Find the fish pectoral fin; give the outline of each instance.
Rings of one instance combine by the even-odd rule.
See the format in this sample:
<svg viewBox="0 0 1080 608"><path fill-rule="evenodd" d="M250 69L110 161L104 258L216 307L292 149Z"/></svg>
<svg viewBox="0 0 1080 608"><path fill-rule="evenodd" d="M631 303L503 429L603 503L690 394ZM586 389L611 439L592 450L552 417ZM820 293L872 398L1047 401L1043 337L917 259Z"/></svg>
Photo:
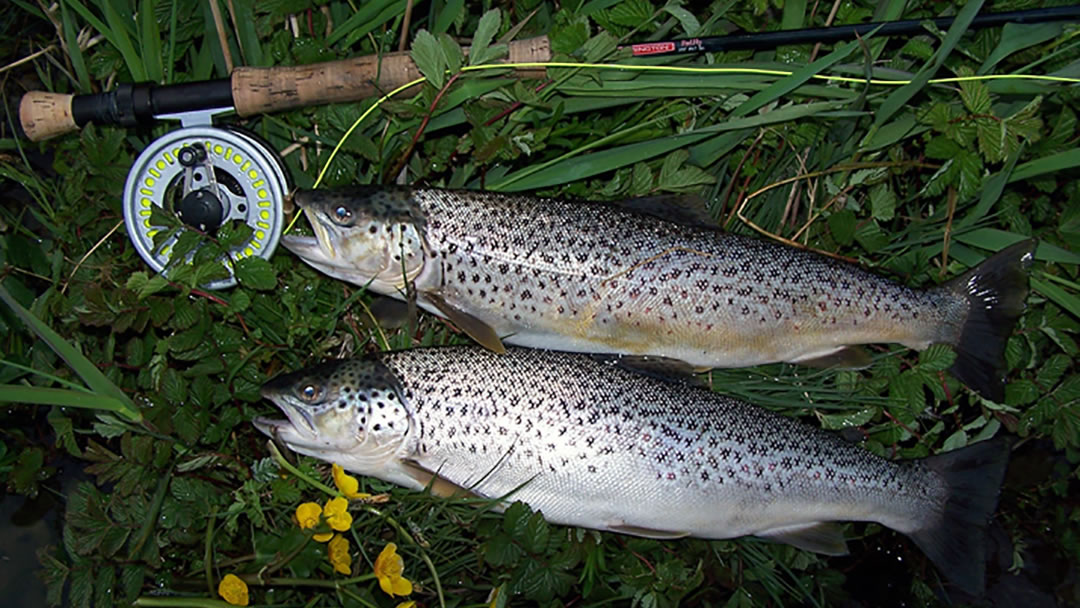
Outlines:
<svg viewBox="0 0 1080 608"><path fill-rule="evenodd" d="M684 538L690 536L690 532L680 532L660 530L621 523L610 524L606 527L609 531L652 539L663 540L670 540Z"/></svg>
<svg viewBox="0 0 1080 608"><path fill-rule="evenodd" d="M793 360L790 362L822 369L836 368L847 369L866 369L872 364L872 356L865 348L858 346L845 346L834 351L823 354L812 354L805 357Z"/></svg>
<svg viewBox="0 0 1080 608"><path fill-rule="evenodd" d="M816 522L814 523L776 528L756 533L756 536L787 544L809 551L832 556L847 555L848 551L841 524L829 522Z"/></svg>
<svg viewBox="0 0 1080 608"><path fill-rule="evenodd" d="M373 295L369 308L371 315L379 326L385 329L397 329L406 326L410 320L410 316L413 312L408 302L387 296Z"/></svg>
<svg viewBox="0 0 1080 608"><path fill-rule="evenodd" d="M400 467L420 485L426 488L432 495L445 498L478 498L479 496L469 490L449 481L411 461L400 461Z"/></svg>
<svg viewBox="0 0 1080 608"><path fill-rule="evenodd" d="M474 316L458 309L449 304L439 294L432 292L424 292L423 297L429 302L441 313L456 326L463 331L478 343L489 350L501 354L507 353L505 347L493 328Z"/></svg>
<svg viewBox="0 0 1080 608"><path fill-rule="evenodd" d="M696 386L706 386L706 384L697 374L701 373L701 369L681 360L667 357L593 354L591 358L620 367L639 374L663 380L685 383Z"/></svg>

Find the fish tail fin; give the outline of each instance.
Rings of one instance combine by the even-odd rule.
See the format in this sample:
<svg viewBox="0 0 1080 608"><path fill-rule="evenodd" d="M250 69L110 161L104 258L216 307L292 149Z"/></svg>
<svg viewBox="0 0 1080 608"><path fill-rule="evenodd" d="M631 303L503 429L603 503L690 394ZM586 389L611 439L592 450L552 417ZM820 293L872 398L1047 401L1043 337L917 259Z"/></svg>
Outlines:
<svg viewBox="0 0 1080 608"><path fill-rule="evenodd" d="M973 595L980 595L984 590L988 523L996 508L1010 452L1008 439L996 438L950 452L926 458L922 464L939 475L946 483L946 497L938 517L923 528L907 534L946 577L962 590Z"/></svg>
<svg viewBox="0 0 1080 608"><path fill-rule="evenodd" d="M950 371L966 385L979 394L995 402L1004 400L1004 352L1006 343L1024 309L1028 288L1028 269L1032 262L1036 241L1031 239L1013 245L999 252L966 273L946 283L944 289L965 297L968 304L968 314L965 322L953 344L957 357Z"/></svg>

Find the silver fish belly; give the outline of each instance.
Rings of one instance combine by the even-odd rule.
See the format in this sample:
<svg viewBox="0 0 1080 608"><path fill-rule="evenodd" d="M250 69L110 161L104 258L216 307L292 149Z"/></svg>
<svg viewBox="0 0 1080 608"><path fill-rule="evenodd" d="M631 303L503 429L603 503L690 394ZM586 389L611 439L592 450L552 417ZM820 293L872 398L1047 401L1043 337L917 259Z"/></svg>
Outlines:
<svg viewBox="0 0 1080 608"><path fill-rule="evenodd" d="M318 238L286 237L284 244L321 271L398 298L407 280L415 284L418 305L452 320L488 347L498 343L581 352L660 356L680 360L700 368L749 366L780 361L865 363L852 345L893 342L921 350L934 343L953 344L959 352L954 372L969 386L994 400L1002 398L1003 345L1023 307L1032 243L1020 244L944 286L927 290L912 289L836 260L786 246L655 217L612 205L483 192L361 186L342 192L305 192L296 199L310 216Z"/></svg>
<svg viewBox="0 0 1080 608"><path fill-rule="evenodd" d="M897 463L882 459L829 433L702 388L641 375L583 355L512 349L502 356L476 347L452 347L384 353L361 359L334 362L274 379L262 391L285 411L290 421L256 420L257 426L297 451L340 464L350 470L419 489L434 475L480 496L523 500L552 522L659 538L726 538L754 534L833 555L845 552L842 535L828 521L875 521L909 535L956 583L971 590L982 584L983 527L994 509L1009 450L995 441L923 460Z"/></svg>

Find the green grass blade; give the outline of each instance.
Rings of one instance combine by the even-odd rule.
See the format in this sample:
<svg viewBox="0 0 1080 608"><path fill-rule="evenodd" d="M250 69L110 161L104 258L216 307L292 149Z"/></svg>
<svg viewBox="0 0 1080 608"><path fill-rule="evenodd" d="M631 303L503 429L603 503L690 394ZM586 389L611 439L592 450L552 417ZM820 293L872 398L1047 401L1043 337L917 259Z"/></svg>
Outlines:
<svg viewBox="0 0 1080 608"><path fill-rule="evenodd" d="M1080 166L1080 147L1078 147L1023 163L1016 167L1008 181L1012 183L1050 173L1060 172Z"/></svg>
<svg viewBox="0 0 1080 608"><path fill-rule="evenodd" d="M732 116L738 117L745 116L758 109L782 97L809 80L815 75L818 74L844 59L859 47L857 42L848 42L827 55L795 71L789 76L782 78L756 94L733 111Z"/></svg>
<svg viewBox="0 0 1080 608"><path fill-rule="evenodd" d="M487 186L494 191L517 191L541 188L572 182L662 155L679 148L696 144L718 133L733 131L804 118L843 107L842 102L817 102L786 107L755 116L731 119L713 126L662 138L630 144L580 157L581 153L598 146L582 148L544 164L509 174L502 180ZM627 136L629 132L645 127L645 123L592 143L601 145L619 136Z"/></svg>
<svg viewBox="0 0 1080 608"><path fill-rule="evenodd" d="M963 35L983 4L982 0L974 0L969 2L960 10L937 51L927 64L909 83L904 85L888 96L876 112L875 118L871 131L875 130L889 120L896 112L902 108L922 89L941 66L952 51Z"/></svg>
<svg viewBox="0 0 1080 608"><path fill-rule="evenodd" d="M61 27L71 63L77 79L80 91L84 93L90 93L92 89L84 55L78 44L74 20L67 8L66 3L60 2L61 14Z"/></svg>
<svg viewBox="0 0 1080 608"><path fill-rule="evenodd" d="M343 23L336 27L326 41L327 45L333 45L347 36L352 40L358 39L378 27L383 23L404 10L406 2L402 0L383 0L364 3L359 10Z"/></svg>
<svg viewBox="0 0 1080 608"><path fill-rule="evenodd" d="M998 251L1030 237L1020 234L993 228L980 228L973 230L955 234L954 238L960 242L992 251ZM1040 242L1035 252L1035 258L1042 261L1069 264L1080 264L1080 255L1047 242Z"/></svg>
<svg viewBox="0 0 1080 608"><path fill-rule="evenodd" d="M71 344L63 339L51 328L24 308L0 284L0 297L19 318L78 374L91 390L99 395L111 397L124 405L124 415L133 420L139 420L141 417L130 398L110 380L88 359Z"/></svg>
<svg viewBox="0 0 1080 608"><path fill-rule="evenodd" d="M1062 23L1024 24L1009 23L1004 25L1000 41L975 73L979 75L988 74L1001 61L1013 53L1042 43L1054 38L1062 32Z"/></svg>
<svg viewBox="0 0 1080 608"><path fill-rule="evenodd" d="M124 60L133 79L137 82L147 81L146 67L136 51L129 35L127 26L113 4L108 0L101 2L106 21L113 35L113 41Z"/></svg>
<svg viewBox="0 0 1080 608"><path fill-rule="evenodd" d="M237 40L245 65L264 67L271 65L266 61L256 27L256 21L254 17L254 8L252 0L233 0L236 13L236 31Z"/></svg>
<svg viewBox="0 0 1080 608"><path fill-rule="evenodd" d="M141 0L139 4L138 18L139 32L139 40L142 53L142 60L146 75L149 80L156 83L163 83L164 75L160 30L156 18L154 8L155 0Z"/></svg>
<svg viewBox="0 0 1080 608"><path fill-rule="evenodd" d="M434 25L431 29L432 34L436 35L447 32L460 13L464 10L464 0L449 0L443 4L434 21Z"/></svg>
<svg viewBox="0 0 1080 608"><path fill-rule="evenodd" d="M0 402L21 403L37 405L52 405L73 407L114 412L120 414L133 421L137 421L141 419L137 412L130 409L127 405L116 399L106 395L94 394L66 389L16 385L0 385Z"/></svg>
<svg viewBox="0 0 1080 608"><path fill-rule="evenodd" d="M1080 319L1080 300L1077 296L1054 284L1037 278L1031 278L1031 285L1034 290L1043 295L1076 317Z"/></svg>

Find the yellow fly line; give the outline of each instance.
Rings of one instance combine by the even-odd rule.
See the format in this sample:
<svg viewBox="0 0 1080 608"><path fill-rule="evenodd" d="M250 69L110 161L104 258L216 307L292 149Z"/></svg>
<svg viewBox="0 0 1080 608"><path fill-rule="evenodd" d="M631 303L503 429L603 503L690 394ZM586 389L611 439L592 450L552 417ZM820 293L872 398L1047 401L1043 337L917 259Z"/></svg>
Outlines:
<svg viewBox="0 0 1080 608"><path fill-rule="evenodd" d="M756 68L693 66L667 66L554 62L520 62L466 66L461 68L460 72L507 69L568 68L582 68L604 70L643 71L675 73L760 75L778 77L792 76L793 71ZM927 84L948 84L964 82L999 80L1035 80L1074 84L1080 83L1080 78L1040 75L1018 74L991 74L930 79ZM335 146L318 176L313 188L320 185L337 153L354 130L377 108L384 102L402 91L425 82L426 78L422 77L394 89L380 98L357 118ZM870 79L841 76L814 74L809 78L830 82L877 85L882 86L902 86L913 81L904 79ZM299 217L297 213L284 232L289 232Z"/></svg>

